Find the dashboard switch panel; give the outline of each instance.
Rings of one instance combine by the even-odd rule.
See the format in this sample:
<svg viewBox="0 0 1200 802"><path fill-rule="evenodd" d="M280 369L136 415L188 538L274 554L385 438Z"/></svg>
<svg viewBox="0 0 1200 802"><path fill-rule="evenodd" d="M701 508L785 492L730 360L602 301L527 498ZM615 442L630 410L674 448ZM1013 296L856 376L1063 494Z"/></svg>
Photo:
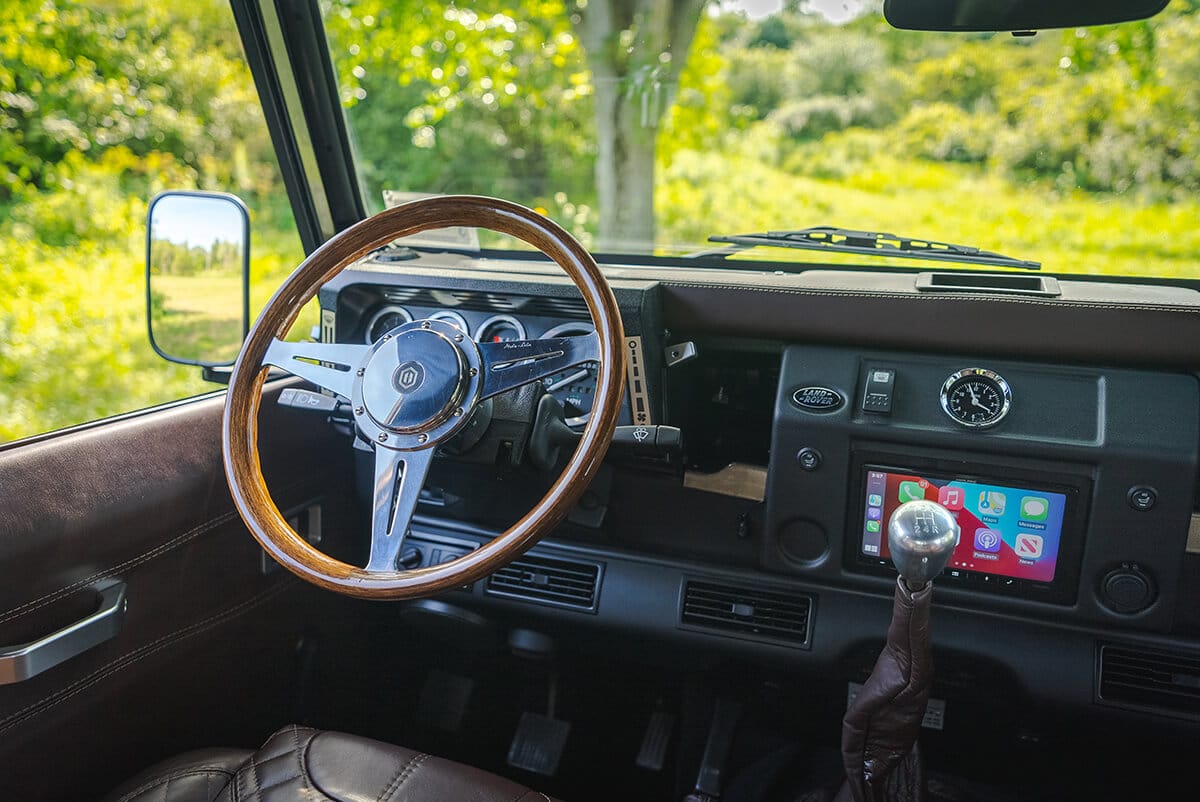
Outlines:
<svg viewBox="0 0 1200 802"><path fill-rule="evenodd" d="M867 372L865 387L862 403L862 411L877 414L890 414L892 410L895 388L896 371L891 369L877 368L869 368Z"/></svg>

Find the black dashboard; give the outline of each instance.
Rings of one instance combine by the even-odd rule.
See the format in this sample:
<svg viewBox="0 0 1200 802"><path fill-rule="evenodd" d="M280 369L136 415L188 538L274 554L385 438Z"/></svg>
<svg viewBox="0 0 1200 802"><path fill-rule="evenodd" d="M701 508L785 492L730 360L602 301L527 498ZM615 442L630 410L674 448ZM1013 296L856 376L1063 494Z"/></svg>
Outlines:
<svg viewBox="0 0 1200 802"><path fill-rule="evenodd" d="M952 563L937 583L936 641L965 675L998 667L1030 699L1072 709L1200 721L1200 692L1180 695L1158 666L1200 666L1200 547L1194 535L1200 450L1200 383L1173 337L1148 349L1160 329L1112 330L1152 310L1194 328L1200 301L1191 291L1124 290L1068 282L1058 305L978 294L948 298L933 318L928 296L900 287L914 278L881 273L873 292L828 270L799 277L607 266L634 358L621 424L679 426L686 442L683 459L612 460L563 530L510 567L455 595L451 602L497 615L542 616L550 626L591 628L597 636L650 641L688 659L750 659L854 677L858 658L880 642L894 580L881 530L898 502L919 497L936 499L956 512L964 529ZM398 264L365 262L346 271L321 291L322 340L368 343L398 321L437 316L478 338L523 338L590 331L586 309L568 280L546 261L440 254ZM447 468L419 511L411 537L418 565L450 560L503 529L509 509L490 500L536 498L545 478L509 475L498 493L479 488L496 477L478 465ZM586 423L590 374L574 370L545 386L563 402L571 425ZM821 321L831 305L852 303L865 315L882 302L889 320ZM1128 652L1143 662L1129 669Z"/></svg>

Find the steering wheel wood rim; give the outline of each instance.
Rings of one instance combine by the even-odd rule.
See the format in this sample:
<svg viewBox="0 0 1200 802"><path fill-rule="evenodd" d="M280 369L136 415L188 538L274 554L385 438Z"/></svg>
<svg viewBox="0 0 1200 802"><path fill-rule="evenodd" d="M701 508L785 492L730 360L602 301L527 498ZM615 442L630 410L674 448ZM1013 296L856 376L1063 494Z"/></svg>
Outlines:
<svg viewBox="0 0 1200 802"><path fill-rule="evenodd" d="M592 256L562 227L530 209L508 201L476 196L444 196L419 200L383 211L337 234L312 253L285 281L267 304L247 336L232 373L223 418L223 448L225 473L237 510L259 544L284 567L312 584L347 595L372 599L404 599L433 595L483 578L527 551L565 517L595 474L612 439L625 389L624 334L616 298ZM264 363L273 342L284 337L303 307L321 286L366 254L398 238L448 226L482 227L521 239L553 259L570 277L582 295L594 323L599 347L599 364L593 413L566 467L541 500L506 532L450 563L403 571L368 570L333 559L312 546L290 527L269 494L262 473L258 448L257 417L269 365Z"/></svg>

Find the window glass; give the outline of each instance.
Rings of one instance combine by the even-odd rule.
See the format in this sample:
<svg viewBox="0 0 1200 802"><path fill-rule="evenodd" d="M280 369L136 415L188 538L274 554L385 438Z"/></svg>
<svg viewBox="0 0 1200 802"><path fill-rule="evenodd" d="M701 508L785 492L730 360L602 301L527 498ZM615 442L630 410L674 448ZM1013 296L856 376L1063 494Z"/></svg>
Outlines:
<svg viewBox="0 0 1200 802"><path fill-rule="evenodd" d="M369 200L378 201L383 190L480 193L507 197L544 210L598 250L627 253L685 253L712 248L708 236L829 226L968 245L1042 263L1047 272L1199 278L1200 226L1200 2L1175 0L1153 19L1115 26L1042 31L1036 35L924 33L891 29L882 18L882 0L679 0L615 2L579 0L323 0L328 39ZM862 263L865 257L772 248L747 251L735 258ZM872 265L913 267L911 262L876 261Z"/></svg>
<svg viewBox="0 0 1200 802"><path fill-rule="evenodd" d="M143 3L118 0L61 3L54 0L9 0L0 6L0 441L10 440L217 389L202 380L198 368L170 364L153 353L146 334L144 282L145 215L148 201L162 189L210 189L236 193L248 204L252 221L252 271L256 286L275 287L303 256L262 113L227 0L193 0L187 3ZM266 293L253 292L260 305Z"/></svg>

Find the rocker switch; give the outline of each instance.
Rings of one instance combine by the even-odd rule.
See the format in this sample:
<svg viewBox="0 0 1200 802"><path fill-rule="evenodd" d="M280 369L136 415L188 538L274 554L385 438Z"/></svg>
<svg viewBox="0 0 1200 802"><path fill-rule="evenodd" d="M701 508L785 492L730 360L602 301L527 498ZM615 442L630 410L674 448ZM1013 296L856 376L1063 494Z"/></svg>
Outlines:
<svg viewBox="0 0 1200 802"><path fill-rule="evenodd" d="M867 378L862 403L862 410L865 412L881 414L891 414L894 395L896 371L889 369L870 368L867 373Z"/></svg>

